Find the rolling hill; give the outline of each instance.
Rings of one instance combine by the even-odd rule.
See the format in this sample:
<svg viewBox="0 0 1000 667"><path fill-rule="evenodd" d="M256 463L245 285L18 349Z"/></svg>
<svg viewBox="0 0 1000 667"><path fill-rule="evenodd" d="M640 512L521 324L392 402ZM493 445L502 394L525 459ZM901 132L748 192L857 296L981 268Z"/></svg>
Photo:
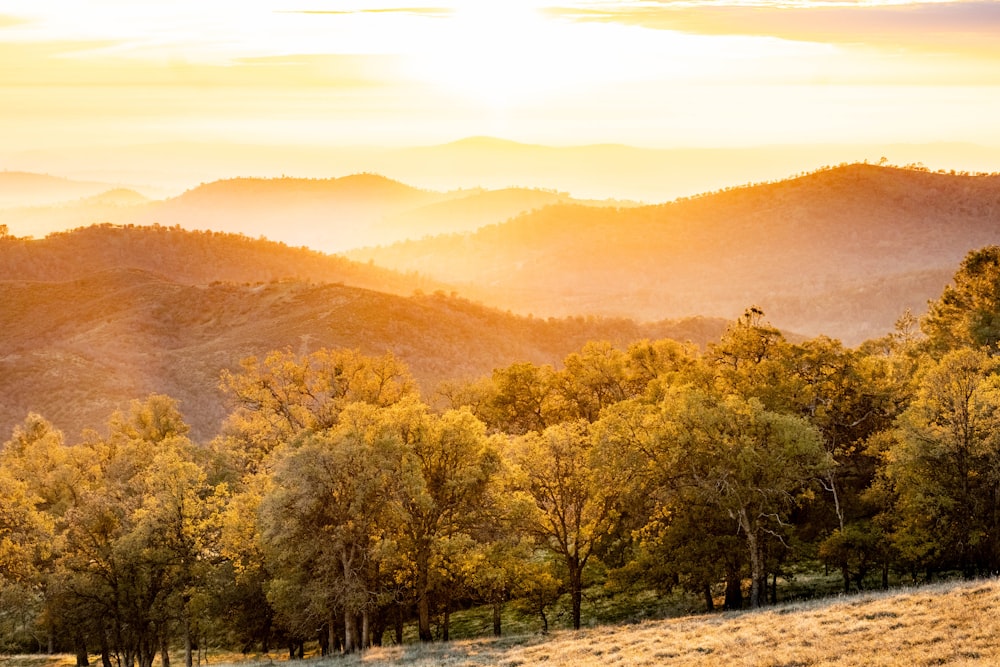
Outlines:
<svg viewBox="0 0 1000 667"><path fill-rule="evenodd" d="M117 188L94 194L85 197L56 205L9 206L17 191L10 192L7 208L0 208L0 224L6 224L14 235L39 236L92 224L180 226L189 230L205 229L262 237L326 252L337 252L360 246L387 243L434 234L477 229L553 203L578 203L596 206L629 205L622 202L576 201L564 193L522 188L508 188L496 191L479 189L438 192L414 188L394 180L371 174L358 174L337 178L234 178L205 183L169 199L153 201L127 189Z"/></svg>
<svg viewBox="0 0 1000 667"><path fill-rule="evenodd" d="M332 282L332 278L403 285L407 278L310 251L232 235L187 232L177 229L98 226L35 241L0 239L0 384L0 442L31 410L42 414L75 439L84 427L102 427L112 410L156 391L176 397L197 438L212 437L228 409L217 385L222 368L235 368L242 357L287 348L303 353L323 347L350 347L374 355L390 350L407 363L429 397L440 380L477 377L515 361L557 363L588 340L605 339L623 345L637 339L670 337L702 343L721 334L726 322L702 319L641 325L625 320L576 317L546 320L515 316L439 292L405 297Z"/></svg>
<svg viewBox="0 0 1000 667"><path fill-rule="evenodd" d="M218 281L242 283L292 278L329 283L339 283L407 296L417 289L431 291L446 288L443 284L413 275L407 275L307 249L240 235L214 232L188 232L177 227L151 226L117 226L106 223L52 234L42 239L8 238L0 240L0 280L68 281L96 272L122 267L133 268L160 274L180 283L205 284Z"/></svg>
<svg viewBox="0 0 1000 667"><path fill-rule="evenodd" d="M354 251L347 256L457 285L463 294L495 306L543 316L590 313L651 320L700 314L733 318L753 303L761 306L777 326L808 335L827 334L853 344L888 331L905 308L922 313L929 298L936 298L967 251L1000 240L1000 175L964 175L856 164L821 171L775 183L737 188L660 205L635 208L596 208L559 203L477 231Z"/></svg>

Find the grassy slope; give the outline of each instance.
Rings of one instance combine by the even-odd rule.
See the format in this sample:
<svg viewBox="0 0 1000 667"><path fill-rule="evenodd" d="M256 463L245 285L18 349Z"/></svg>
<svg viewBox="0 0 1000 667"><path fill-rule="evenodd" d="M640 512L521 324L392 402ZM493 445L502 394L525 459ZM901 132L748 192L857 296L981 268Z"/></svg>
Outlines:
<svg viewBox="0 0 1000 667"><path fill-rule="evenodd" d="M540 664L579 667L618 665L670 665L676 667L731 665L751 667L831 667L953 665L1000 665L1000 615L994 613L1000 604L1000 582L993 580L958 584L952 583L891 592L784 605L757 613L733 613L585 629L580 632L561 631L546 637L537 635L420 646L387 647L329 663L346 667L392 665L459 667L480 665L523 666Z"/></svg>

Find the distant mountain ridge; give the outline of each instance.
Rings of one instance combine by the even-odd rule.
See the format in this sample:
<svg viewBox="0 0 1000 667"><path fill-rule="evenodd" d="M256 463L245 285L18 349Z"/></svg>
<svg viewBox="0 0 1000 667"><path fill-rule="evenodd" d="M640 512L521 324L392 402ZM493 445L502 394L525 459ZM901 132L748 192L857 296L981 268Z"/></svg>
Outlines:
<svg viewBox="0 0 1000 667"><path fill-rule="evenodd" d="M595 209L576 205L554 205L469 234L444 236L349 252L347 256L402 271L412 271L458 286L462 293L499 307L548 316L583 312L648 319L680 317L697 313L732 318L750 304L761 305L777 326L809 335L828 334L851 344L885 333L905 307L922 312L928 299L937 297L963 256L973 248L1000 241L1000 175L965 175L857 164L824 170L779 182L731 189L655 206Z"/></svg>
<svg viewBox="0 0 1000 667"><path fill-rule="evenodd" d="M5 171L0 171L0 207L15 206L37 206L50 205L98 195L119 186L107 183L75 180L46 174L18 171Z"/></svg>
<svg viewBox="0 0 1000 667"><path fill-rule="evenodd" d="M577 201L564 193L523 188L456 190L440 192L416 188L370 172L337 178L231 178L205 183L166 200L146 201L138 194L116 189L54 206L35 206L0 209L0 222L17 234L37 236L98 223L177 226L190 230L207 229L275 239L291 245L332 252L430 234L472 230L553 203L574 202L596 206L628 204L624 202Z"/></svg>

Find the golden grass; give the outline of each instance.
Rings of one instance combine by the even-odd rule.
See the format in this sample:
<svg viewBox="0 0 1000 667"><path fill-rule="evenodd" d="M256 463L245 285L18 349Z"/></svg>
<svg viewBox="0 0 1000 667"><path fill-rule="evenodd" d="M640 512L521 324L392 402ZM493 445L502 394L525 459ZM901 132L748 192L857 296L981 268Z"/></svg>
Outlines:
<svg viewBox="0 0 1000 667"><path fill-rule="evenodd" d="M369 667L398 664L419 667L467 667L490 665L514 667L544 664L556 667L598 667L669 664L673 667L728 665L735 667L880 667L948 665L999 665L1000 655L1000 580L952 583L892 592L785 605L754 613L735 613L587 629L579 632L563 631L551 635L371 649L362 655L328 661L332 666Z"/></svg>
<svg viewBox="0 0 1000 667"><path fill-rule="evenodd" d="M548 636L532 635L431 644L375 648L360 654L330 659L313 658L298 664L316 667L376 667L401 664L410 667L525 667L544 664L554 667L593 667L669 665L673 667L865 667L1000 666L1000 579L938 585L783 605L762 611L699 616L635 624L594 627L577 632L561 631ZM73 656L0 656L0 667L70 667ZM233 654L212 654L210 665L292 664L278 654L247 659Z"/></svg>
<svg viewBox="0 0 1000 667"><path fill-rule="evenodd" d="M55 654L51 655L43 654L32 654L6 655L0 654L0 667L73 667L76 663L75 656L64 654Z"/></svg>

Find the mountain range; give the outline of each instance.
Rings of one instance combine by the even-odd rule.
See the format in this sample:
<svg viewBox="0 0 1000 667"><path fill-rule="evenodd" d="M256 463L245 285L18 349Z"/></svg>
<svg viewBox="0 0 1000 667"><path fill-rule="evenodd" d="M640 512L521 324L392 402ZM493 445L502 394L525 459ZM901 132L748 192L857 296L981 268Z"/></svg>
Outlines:
<svg viewBox="0 0 1000 667"><path fill-rule="evenodd" d="M101 186L38 175L39 185L26 200L46 199L49 203L0 208L0 224L6 224L14 234L37 236L93 224L180 226L190 230L209 229L271 239L330 253L433 234L468 231L555 203L576 203L589 206L630 206L632 202L579 200L555 191L521 188L455 190L444 192L420 189L375 174L356 174L337 178L234 178L204 183L173 197L154 201L133 190L104 185L107 190L95 193ZM53 203L62 193L79 192L88 196ZM15 202L16 190L0 201ZM0 177L0 192L5 180Z"/></svg>
<svg viewBox="0 0 1000 667"><path fill-rule="evenodd" d="M0 235L0 439L30 411L38 411L71 434L103 423L111 410L154 391L178 397L199 438L212 437L228 408L217 387L220 370L235 367L243 356L287 348L303 353L322 347L351 347L371 354L391 350L409 364L428 396L441 380L475 378L516 360L555 364L589 339L607 339L621 346L642 338L670 337L705 345L750 305L760 306L773 324L798 335L831 335L851 345L886 333L907 307L919 315L938 296L968 250L1000 242L1000 176L933 172L853 163L773 183L733 188L655 206L574 200L562 193L521 189L430 192L374 175L327 179L232 179L206 184L173 199L156 201L124 188L90 194L65 208L156 209L186 222L218 227L269 218L277 231L305 223L313 207L359 211L371 229L389 226L410 237L436 229L450 233L335 255L242 234L186 230L180 225L120 223L85 226L37 239Z"/></svg>
<svg viewBox="0 0 1000 667"><path fill-rule="evenodd" d="M654 206L593 208L572 204L552 205L470 233L447 235L352 251L347 257L441 281L473 299L518 312L547 316L586 313L636 318L640 320L705 315L734 318L752 303L762 308L777 326L806 335L827 334L852 345L888 332L905 309L923 313L928 299L938 297L964 255L973 248L1000 242L1000 175L971 175L851 163L782 181L734 188Z"/></svg>

